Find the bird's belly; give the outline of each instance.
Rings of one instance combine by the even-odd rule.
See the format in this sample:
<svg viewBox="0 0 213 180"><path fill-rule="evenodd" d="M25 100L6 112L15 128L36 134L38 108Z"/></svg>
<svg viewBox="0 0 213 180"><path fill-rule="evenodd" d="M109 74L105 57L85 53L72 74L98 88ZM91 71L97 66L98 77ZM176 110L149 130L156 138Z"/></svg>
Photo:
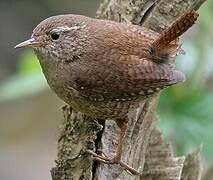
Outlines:
<svg viewBox="0 0 213 180"><path fill-rule="evenodd" d="M130 109L137 107L139 104L141 102L136 100L132 101L124 101L126 102L120 101L102 101L100 102L96 101L92 101L85 97L81 95L81 93L71 87L67 88L68 87L53 87L53 89L59 97L67 103L74 109L83 113L90 116L100 118L111 118L115 119L122 118L126 116Z"/></svg>
<svg viewBox="0 0 213 180"><path fill-rule="evenodd" d="M127 115L130 109L138 107L138 106L141 101L142 100L137 99L130 101L119 101L114 100L94 101L89 99L91 98L84 96L72 86L72 83L70 83L70 79L66 80L66 77L64 77L63 76L63 74L58 74L61 72L65 72L57 70L55 74L53 70L49 71L44 71L44 74L50 87L57 95L60 98L74 109L92 117L103 118L105 119L110 118L115 119L122 118ZM62 77L64 78L62 78L58 79L58 77Z"/></svg>

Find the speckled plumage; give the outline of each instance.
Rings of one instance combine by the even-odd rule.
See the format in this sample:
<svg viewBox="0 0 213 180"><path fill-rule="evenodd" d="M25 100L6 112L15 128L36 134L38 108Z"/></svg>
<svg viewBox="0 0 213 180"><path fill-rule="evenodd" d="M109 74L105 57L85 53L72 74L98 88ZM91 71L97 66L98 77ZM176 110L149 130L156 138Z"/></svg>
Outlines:
<svg viewBox="0 0 213 180"><path fill-rule="evenodd" d="M46 78L50 86L57 94L61 98L75 109L82 112L95 117L106 118L123 118L130 108L135 107L142 100L164 88L173 84L184 81L184 75L180 72L175 70L168 62L169 56L175 56L178 50L176 43L170 53L165 51L161 58L164 58L165 63L158 63L154 61L154 54L152 54L152 43L160 37L160 34L147 28L108 21L94 19L78 15L62 15L49 18L40 23L34 30L32 37L37 38L43 38L44 46L35 49L39 59ZM53 42L49 38L48 33L60 27L70 28L73 27L79 27L64 33L59 41Z"/></svg>

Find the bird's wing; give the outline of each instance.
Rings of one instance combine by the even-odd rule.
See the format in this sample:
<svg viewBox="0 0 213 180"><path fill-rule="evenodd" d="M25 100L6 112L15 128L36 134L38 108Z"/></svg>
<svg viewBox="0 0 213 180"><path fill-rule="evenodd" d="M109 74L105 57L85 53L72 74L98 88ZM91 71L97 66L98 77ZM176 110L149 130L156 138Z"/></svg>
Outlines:
<svg viewBox="0 0 213 180"><path fill-rule="evenodd" d="M104 60L91 61L90 63L81 64L81 66L78 66L77 75L75 79L76 88L82 95L91 100L96 101L101 101L105 100L109 101L130 100L133 98L141 97L145 97L158 91L166 87L179 82L184 81L185 77L181 72L175 70L166 64L159 64L151 61L146 58L142 59L137 56L133 55L129 55L119 54L116 53L118 51L112 51L116 54L111 53L107 53L106 57L109 57ZM114 60L115 56L118 60Z"/></svg>

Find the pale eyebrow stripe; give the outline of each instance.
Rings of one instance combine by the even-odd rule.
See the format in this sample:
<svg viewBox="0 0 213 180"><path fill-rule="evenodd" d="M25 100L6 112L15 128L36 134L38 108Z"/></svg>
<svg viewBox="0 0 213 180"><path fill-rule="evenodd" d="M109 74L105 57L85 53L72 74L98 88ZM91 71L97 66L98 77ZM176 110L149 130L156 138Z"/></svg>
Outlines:
<svg viewBox="0 0 213 180"><path fill-rule="evenodd" d="M61 27L58 27L52 30L53 31L57 31L55 32L59 31L63 31L63 32L75 30L82 28L81 27L76 25L72 27L65 26Z"/></svg>

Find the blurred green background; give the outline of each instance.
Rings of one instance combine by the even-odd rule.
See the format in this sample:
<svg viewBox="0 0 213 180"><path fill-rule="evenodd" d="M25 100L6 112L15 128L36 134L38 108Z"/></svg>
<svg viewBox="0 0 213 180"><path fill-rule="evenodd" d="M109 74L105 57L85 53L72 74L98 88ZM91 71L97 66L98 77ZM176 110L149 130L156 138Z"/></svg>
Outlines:
<svg viewBox="0 0 213 180"><path fill-rule="evenodd" d="M14 45L26 39L30 36L33 29L39 22L49 16L64 13L71 13L82 14L94 17L97 8L101 0L63 0L59 1L53 0L0 0L0 15L1 19L0 26L0 90L0 180L23 180L25 179L36 180L40 179L51 180L49 170L53 166L56 155L56 143L58 127L62 118L59 107L65 104L50 91L42 74L40 67L36 58L31 51L26 50L22 51L13 49ZM213 61L211 57L213 56L213 24L211 23L213 16L213 1L207 1L199 11L200 15L198 23L189 31L183 37L183 47L187 55L177 57L177 67L187 75L187 81L181 84L164 91L161 96L158 111L161 121L160 126L166 139L172 143L175 151L179 155L184 155L194 150L198 145L203 144L203 149L204 179L208 180L213 179L213 177L207 176L212 168L213 160L213 70Z"/></svg>

